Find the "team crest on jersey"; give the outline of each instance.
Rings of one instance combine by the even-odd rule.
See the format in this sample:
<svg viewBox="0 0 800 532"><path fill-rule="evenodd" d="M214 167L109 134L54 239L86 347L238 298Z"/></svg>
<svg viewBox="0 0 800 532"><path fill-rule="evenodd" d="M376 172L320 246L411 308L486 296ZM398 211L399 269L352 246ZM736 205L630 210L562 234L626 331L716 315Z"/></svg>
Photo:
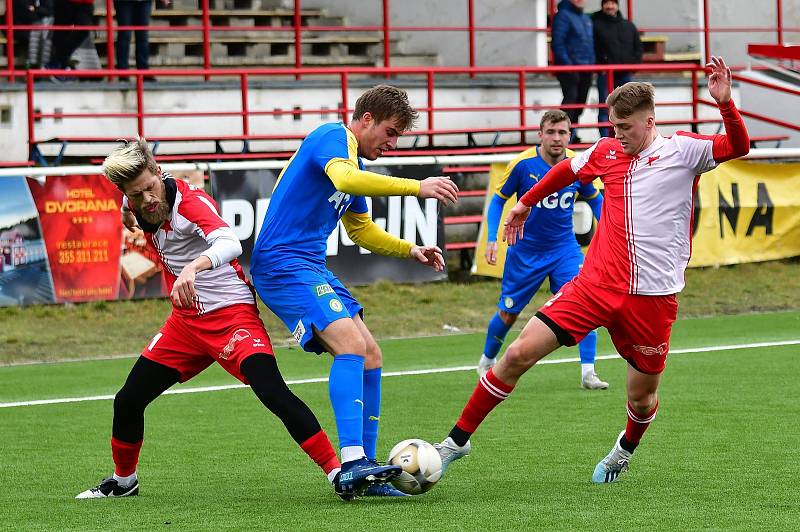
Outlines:
<svg viewBox="0 0 800 532"><path fill-rule="evenodd" d="M329 303L330 308L335 312L342 312L344 307L343 306L343 305L338 299L332 298Z"/></svg>
<svg viewBox="0 0 800 532"><path fill-rule="evenodd" d="M302 321L298 321L296 326L292 333L293 336L298 343L300 343L306 331Z"/></svg>
<svg viewBox="0 0 800 532"><path fill-rule="evenodd" d="M506 297L504 300L504 304L506 308L512 308L514 304L514 302L513 298L509 297Z"/></svg>
<svg viewBox="0 0 800 532"><path fill-rule="evenodd" d="M655 347L638 345L632 345L633 349L642 354L646 356L663 356L667 354L669 348L668 343L665 342Z"/></svg>
<svg viewBox="0 0 800 532"><path fill-rule="evenodd" d="M648 157L647 165L650 166L657 160L661 157L659 156L650 156L652 157Z"/></svg>
<svg viewBox="0 0 800 532"><path fill-rule="evenodd" d="M332 294L335 292L329 284L325 283L326 284L317 285L315 288L317 297L321 297L324 295L328 294Z"/></svg>
<svg viewBox="0 0 800 532"><path fill-rule="evenodd" d="M237 329L233 334L225 347L222 352L218 354L219 358L224 360L229 358L229 357L233 352L237 343L251 337L251 334L247 330L243 329Z"/></svg>

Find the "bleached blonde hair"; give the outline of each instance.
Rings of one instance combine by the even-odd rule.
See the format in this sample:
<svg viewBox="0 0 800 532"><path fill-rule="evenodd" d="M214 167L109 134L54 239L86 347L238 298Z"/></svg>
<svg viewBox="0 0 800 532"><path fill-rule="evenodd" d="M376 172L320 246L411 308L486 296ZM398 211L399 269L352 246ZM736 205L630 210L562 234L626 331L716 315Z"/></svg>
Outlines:
<svg viewBox="0 0 800 532"><path fill-rule="evenodd" d="M146 170L150 171L154 174L158 175L158 166L145 138L137 137L129 141L125 141L108 155L102 165L104 175L121 190L123 184L134 180Z"/></svg>

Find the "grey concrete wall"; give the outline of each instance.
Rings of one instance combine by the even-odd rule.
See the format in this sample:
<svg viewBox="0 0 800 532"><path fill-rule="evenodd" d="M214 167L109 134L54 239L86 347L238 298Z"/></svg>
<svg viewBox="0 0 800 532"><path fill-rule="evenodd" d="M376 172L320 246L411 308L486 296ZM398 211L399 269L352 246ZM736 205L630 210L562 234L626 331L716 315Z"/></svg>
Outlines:
<svg viewBox="0 0 800 532"><path fill-rule="evenodd" d="M702 23L700 7L702 0L633 0L633 21L641 28L657 28L648 35L666 35L669 39L667 47L670 52L701 51L702 35L686 32L666 32L658 29L697 27ZM391 0L390 5L391 23L398 25L467 25L467 0ZM497 33L479 34L476 40L477 65L510 65L533 64L531 60L537 52L534 33L509 32ZM775 0L709 0L709 18L711 27L775 27L777 19ZM438 52L443 65L464 65L468 63L466 34L454 32L416 32L410 35L400 33L403 49L409 52ZM475 20L477 25L535 26L536 4L546 4L546 0L475 0ZM348 22L355 25L373 25L381 22L381 2L377 0L303 0L303 7L325 8L330 14L345 16ZM749 32L745 33L717 33L711 40L711 51L729 58L732 63L743 64L746 59L746 44L757 42L775 43L777 39L775 32ZM800 0L783 0L783 18L785 27L800 28ZM587 12L599 10L600 0L587 0ZM800 33L796 32L784 35L787 42L800 42ZM627 0L620 0L622 13L627 13ZM293 5L292 0L281 0L286 7Z"/></svg>

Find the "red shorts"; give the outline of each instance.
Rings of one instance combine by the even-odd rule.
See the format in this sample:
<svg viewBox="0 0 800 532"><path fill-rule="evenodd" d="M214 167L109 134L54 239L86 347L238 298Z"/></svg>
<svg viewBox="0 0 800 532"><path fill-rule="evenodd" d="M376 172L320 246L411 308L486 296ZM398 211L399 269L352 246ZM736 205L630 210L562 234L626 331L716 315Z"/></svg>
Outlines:
<svg viewBox="0 0 800 532"><path fill-rule="evenodd" d="M642 373L657 374L664 370L669 347L671 328L677 316L678 303L675 294L650 296L646 295L633 295L608 289L589 283L579 275L564 285L539 311L538 316L554 331L562 345L574 345L591 331L601 326L607 329L618 352L629 364Z"/></svg>
<svg viewBox="0 0 800 532"><path fill-rule="evenodd" d="M249 356L256 353L274 354L269 337L259 316L256 305L236 304L199 316L186 316L173 312L162 327L142 353L144 357L179 371L181 382L185 382L201 372L216 360L226 371L247 385L248 383L240 371L240 363Z"/></svg>

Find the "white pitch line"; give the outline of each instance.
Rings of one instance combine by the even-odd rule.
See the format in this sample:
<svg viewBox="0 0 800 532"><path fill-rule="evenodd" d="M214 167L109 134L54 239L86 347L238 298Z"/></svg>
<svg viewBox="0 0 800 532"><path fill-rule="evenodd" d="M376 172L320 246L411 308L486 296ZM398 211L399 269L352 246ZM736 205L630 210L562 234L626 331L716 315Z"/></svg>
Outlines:
<svg viewBox="0 0 800 532"><path fill-rule="evenodd" d="M785 340L787 341L763 342L711 347L677 349L670 350L670 354L679 354L713 352L796 345L800 345L800 340ZM108 400L113 400L115 395L99 395L94 396L23 401L4 403L0 403L0 408L10 408L17 407ZM475 370L475 365L387 372L383 373L383 377L392 377L470 371ZM248 387L243 384L233 384L227 385L180 388L166 391L163 395L173 395L221 391ZM320 377L316 378L301 379L286 381L290 385L316 383L323 383L328 381L328 377ZM555 364L579 362L580 357L569 358L547 359L542 360L537 364ZM596 360L606 360L620 358L618 354L596 356Z"/></svg>

